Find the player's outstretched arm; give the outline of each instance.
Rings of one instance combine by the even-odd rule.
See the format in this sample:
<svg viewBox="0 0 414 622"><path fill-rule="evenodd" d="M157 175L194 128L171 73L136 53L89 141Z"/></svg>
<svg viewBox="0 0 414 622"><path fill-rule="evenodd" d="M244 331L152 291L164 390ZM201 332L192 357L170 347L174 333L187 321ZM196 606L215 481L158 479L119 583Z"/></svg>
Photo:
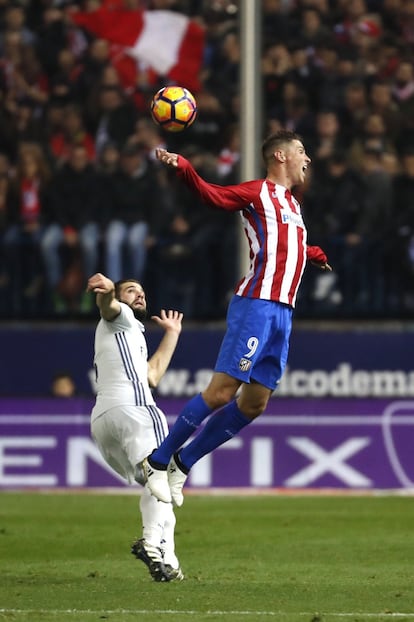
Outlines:
<svg viewBox="0 0 414 622"><path fill-rule="evenodd" d="M97 273L88 278L87 291L96 293L96 302L102 317L106 320L111 321L120 313L121 309L119 301L115 297L115 287L113 281L101 273Z"/></svg>
<svg viewBox="0 0 414 622"><path fill-rule="evenodd" d="M178 154L169 152L162 148L156 148L156 155L157 159L172 168L178 169L178 174L181 178L201 199L205 204L213 207L229 211L236 211L247 207L260 190L261 181L249 182L242 184L224 186L207 182L198 174L190 162L185 158Z"/></svg>
<svg viewBox="0 0 414 622"><path fill-rule="evenodd" d="M151 318L159 326L166 331L160 343L158 348L152 357L148 360L148 380L151 387L156 387L167 369L177 345L182 326L183 313L173 310L166 311L161 309L160 316L152 316Z"/></svg>

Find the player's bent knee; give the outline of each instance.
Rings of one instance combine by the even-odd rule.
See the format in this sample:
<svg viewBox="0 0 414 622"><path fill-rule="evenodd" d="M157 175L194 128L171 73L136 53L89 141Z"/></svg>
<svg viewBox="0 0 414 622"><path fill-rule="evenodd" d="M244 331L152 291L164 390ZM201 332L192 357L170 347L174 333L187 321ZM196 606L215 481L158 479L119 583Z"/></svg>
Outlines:
<svg viewBox="0 0 414 622"><path fill-rule="evenodd" d="M247 418L252 420L256 418L261 415L264 411L265 409L265 405L264 407L257 405L243 406L239 404L239 408L240 410Z"/></svg>
<svg viewBox="0 0 414 622"><path fill-rule="evenodd" d="M214 390L207 390L202 394L204 400L210 408L216 409L221 407L233 400L235 395L234 391L227 389L216 389Z"/></svg>
<svg viewBox="0 0 414 622"><path fill-rule="evenodd" d="M241 411L246 417L250 419L254 419L261 415L266 409L268 402L268 398L264 396L261 398L251 399L252 398L241 395L238 401L238 406Z"/></svg>

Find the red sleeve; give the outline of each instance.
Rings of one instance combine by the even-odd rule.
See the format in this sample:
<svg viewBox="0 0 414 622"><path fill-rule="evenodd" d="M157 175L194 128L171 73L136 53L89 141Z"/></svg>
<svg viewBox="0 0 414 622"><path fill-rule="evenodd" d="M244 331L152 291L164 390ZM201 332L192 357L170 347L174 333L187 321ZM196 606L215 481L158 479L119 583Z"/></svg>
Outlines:
<svg viewBox="0 0 414 622"><path fill-rule="evenodd" d="M189 188L197 194L205 204L228 211L236 211L246 208L254 199L258 195L259 187L263 181L250 181L235 185L223 186L216 184L209 183L202 179L195 170L189 161L179 154L178 159L178 169L177 174L186 184Z"/></svg>
<svg viewBox="0 0 414 622"><path fill-rule="evenodd" d="M307 249L307 260L320 264L324 265L323 264L327 263L327 256L319 246L309 246L308 244Z"/></svg>

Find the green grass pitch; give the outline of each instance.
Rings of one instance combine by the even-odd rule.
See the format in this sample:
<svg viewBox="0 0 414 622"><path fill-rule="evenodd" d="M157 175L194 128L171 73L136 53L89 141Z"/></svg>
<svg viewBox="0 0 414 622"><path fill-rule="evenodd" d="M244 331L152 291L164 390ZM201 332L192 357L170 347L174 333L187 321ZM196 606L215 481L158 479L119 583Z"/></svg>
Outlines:
<svg viewBox="0 0 414 622"><path fill-rule="evenodd" d="M387 620L414 620L414 496L206 496L188 495L182 508L177 510L177 550L186 578L182 583L154 583L145 566L129 553L130 542L140 535L138 497L131 495L2 493L0 497L0 620L9 622L88 622L106 620L110 622L184 622L188 621L253 622L272 620L284 622L373 622Z"/></svg>

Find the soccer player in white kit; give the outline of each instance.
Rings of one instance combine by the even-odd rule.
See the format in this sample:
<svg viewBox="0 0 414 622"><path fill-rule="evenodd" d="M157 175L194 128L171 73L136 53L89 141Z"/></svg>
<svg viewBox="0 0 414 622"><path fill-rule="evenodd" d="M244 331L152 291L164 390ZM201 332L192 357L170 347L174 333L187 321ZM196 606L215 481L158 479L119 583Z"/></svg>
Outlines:
<svg viewBox="0 0 414 622"><path fill-rule="evenodd" d="M96 401L91 414L91 430L92 436L106 462L130 483L136 481L144 486L140 500L140 508L142 520L142 538L133 543L131 551L135 556L146 564L154 581L175 581L184 579L175 551L174 534L176 520L172 504L161 501L152 496L137 465L162 442L169 431L164 413L156 406L150 387L156 387L168 366L176 347L182 326L182 312L161 310L160 316L152 316L152 320L166 331L156 351L149 360L143 325L147 310L144 290L139 282L133 279L123 280L115 283L100 272L89 277L87 290L95 293L101 317L95 332L95 351L94 362L97 390Z"/></svg>

